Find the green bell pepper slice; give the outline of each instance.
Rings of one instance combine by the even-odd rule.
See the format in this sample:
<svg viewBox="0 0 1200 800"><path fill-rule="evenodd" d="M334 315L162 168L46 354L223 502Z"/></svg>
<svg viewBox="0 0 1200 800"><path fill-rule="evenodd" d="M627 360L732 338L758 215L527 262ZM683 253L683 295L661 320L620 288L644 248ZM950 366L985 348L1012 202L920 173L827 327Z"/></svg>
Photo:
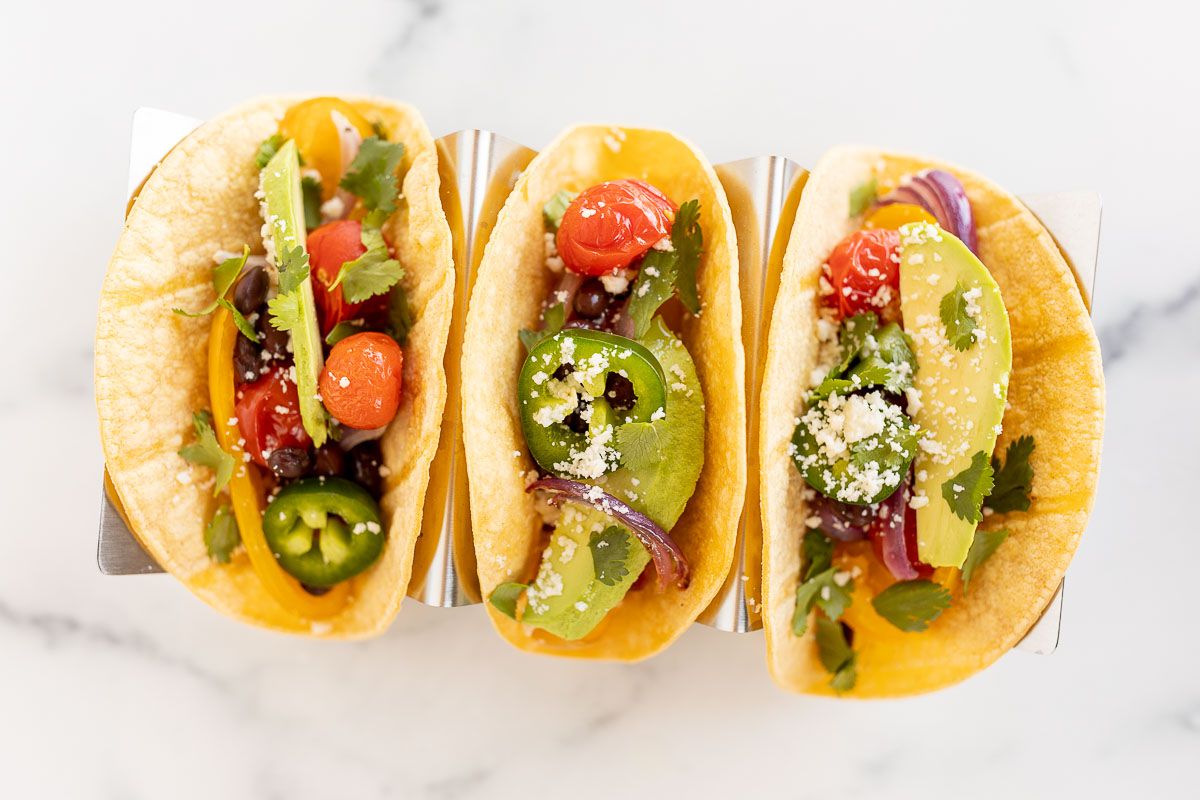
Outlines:
<svg viewBox="0 0 1200 800"><path fill-rule="evenodd" d="M366 489L351 481L341 478L310 478L293 483L283 488L265 510L262 525L266 540L280 566L304 585L317 588L331 587L364 571L378 558L383 546L385 535L378 506Z"/></svg>
<svg viewBox="0 0 1200 800"><path fill-rule="evenodd" d="M666 413L667 382L659 361L647 348L630 338L591 329L567 329L542 340L532 348L522 367L518 384L519 409L524 436L532 457L543 470L559 477L593 479L620 467L620 457L615 447L615 430L626 423L653 421Z"/></svg>

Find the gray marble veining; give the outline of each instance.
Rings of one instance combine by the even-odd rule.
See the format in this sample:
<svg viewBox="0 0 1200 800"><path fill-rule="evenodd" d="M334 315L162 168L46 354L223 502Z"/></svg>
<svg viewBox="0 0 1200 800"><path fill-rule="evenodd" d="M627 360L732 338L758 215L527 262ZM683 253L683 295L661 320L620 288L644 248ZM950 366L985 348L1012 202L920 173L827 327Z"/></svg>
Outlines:
<svg viewBox="0 0 1200 800"><path fill-rule="evenodd" d="M218 0L176 22L169 6L135 0L70 8L26 4L8 12L0 37L7 125L0 126L8 188L0 197L8 227L0 333L8 345L0 393L0 506L5 509L0 567L0 755L7 797L510 797L566 793L579 798L656 795L915 798L952 790L978 797L1193 797L1200 744L1200 657L1193 574L1200 546L1186 502L1194 492L1200 386L1200 257L1195 256L1194 143L1200 135L1200 57L1192 41L1200 10L1171 2L1123 3L847 4L373 2L333 5L304 0L281 10ZM843 704L781 695L766 677L761 640L694 628L660 658L632 667L532 659L503 645L476 609L436 610L408 603L389 634L373 642L323 645L230 625L169 581L104 579L94 567L95 477L101 469L89 375L96 292L121 221L129 114L146 104L206 117L258 92L379 92L417 104L436 133L483 126L538 146L569 121L600 120L670 126L695 140L715 162L777 151L806 164L833 142L865 141L944 156L1024 191L1097 189L1106 199L1096 320L1106 354L1109 407L1103 473L1093 521L1072 567L1069 619L1059 651L1049 660L1015 653L961 686L933 696L893 702Z"/></svg>

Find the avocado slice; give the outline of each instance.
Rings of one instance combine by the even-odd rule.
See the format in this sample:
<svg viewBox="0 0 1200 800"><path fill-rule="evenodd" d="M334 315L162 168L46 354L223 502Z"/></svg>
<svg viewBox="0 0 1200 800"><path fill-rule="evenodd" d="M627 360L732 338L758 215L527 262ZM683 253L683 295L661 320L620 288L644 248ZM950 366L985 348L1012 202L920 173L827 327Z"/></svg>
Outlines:
<svg viewBox="0 0 1200 800"><path fill-rule="evenodd" d="M528 604L520 621L569 640L585 637L621 601L650 561L650 554L637 537L611 517L585 505L566 503L527 595ZM704 401L695 367L688 351L659 317L655 317L646 335L637 340L657 358L667 380L666 416L652 422L630 423L626 426L639 426L641 452L624 452L621 467L595 481L596 485L646 515L668 532L674 527L694 491L704 462Z"/></svg>
<svg viewBox="0 0 1200 800"><path fill-rule="evenodd" d="M298 152L294 140L287 140L259 173L264 229L269 228L268 256L278 269L283 263L284 254L298 247L306 253L306 229ZM323 367L323 356L311 276L306 276L296 289L300 319L290 331L292 341L301 416L304 428L318 448L325 443L327 436L326 413L318 393L318 377Z"/></svg>
<svg viewBox="0 0 1200 800"><path fill-rule="evenodd" d="M982 457L985 465L995 447L1005 409L1012 354L1009 320L999 288L983 263L958 239L930 223L913 223L901 226L900 275L901 307L905 328L913 342L917 365L915 392L911 393L909 411L922 431L915 463L914 503L925 503L916 510L919 559L933 566L961 567L971 546L979 518L977 513L963 517L953 509L945 494L970 491L955 479Z"/></svg>

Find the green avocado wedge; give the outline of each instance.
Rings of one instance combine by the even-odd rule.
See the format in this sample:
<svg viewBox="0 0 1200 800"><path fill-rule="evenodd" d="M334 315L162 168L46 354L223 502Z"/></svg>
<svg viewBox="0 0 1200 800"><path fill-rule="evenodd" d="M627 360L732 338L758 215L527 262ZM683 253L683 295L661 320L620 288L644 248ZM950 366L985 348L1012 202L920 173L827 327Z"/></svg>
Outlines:
<svg viewBox="0 0 1200 800"><path fill-rule="evenodd" d="M318 380L323 364L323 354L311 278L307 262L305 218L298 152L294 140L288 140L274 155L260 173L260 188L264 223L270 229L271 247L267 250L280 273L280 296L272 300L273 325L291 333L301 416L304 428L318 448L325 443L327 436L326 412L318 393ZM302 275L302 279L292 287L289 282Z"/></svg>
<svg viewBox="0 0 1200 800"><path fill-rule="evenodd" d="M925 503L916 509L919 560L936 567L962 567L982 516L980 505L993 486L989 461L1000 433L1012 363L1012 348L1008 316L998 285L983 264L960 240L928 222L901 226L900 278L901 308L906 330L913 342L917 365L915 389L909 396L909 411L920 428L921 437L915 462L914 503Z"/></svg>

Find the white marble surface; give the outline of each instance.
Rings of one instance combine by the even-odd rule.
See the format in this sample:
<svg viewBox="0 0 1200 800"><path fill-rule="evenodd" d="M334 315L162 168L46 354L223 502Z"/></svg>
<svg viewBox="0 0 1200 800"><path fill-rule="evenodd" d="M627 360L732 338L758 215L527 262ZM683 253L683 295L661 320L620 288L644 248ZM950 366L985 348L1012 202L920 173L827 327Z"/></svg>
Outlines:
<svg viewBox="0 0 1200 800"><path fill-rule="evenodd" d="M683 3L650 11L631 4L401 2L368 4L211 2L181 5L142 3L16 4L6 8L0 30L5 241L0 327L6 361L0 385L0 776L4 797L611 797L637 795L830 797L1196 796L1200 753L1200 627L1195 578L1200 542L1193 510L1200 387L1200 257L1196 253L1200 72L1195 35L1200 16L1180 3L885 3L825 4ZM1071 570L1061 649L1050 658L1014 653L968 683L930 697L886 703L841 703L782 695L766 677L760 635L736 637L697 627L663 656L636 667L557 662L518 654L493 635L479 608L440 611L408 603L388 635L366 644L320 644L245 629L218 617L166 577L103 578L93 562L101 462L91 393L91 346L97 290L121 220L130 114L142 104L205 117L256 93L280 91L380 92L416 103L436 133L488 126L536 147L572 120L603 120L670 126L695 139L715 161L777 151L809 163L828 145L851 139L925 151L972 166L1018 192L1092 187L1107 199L1095 317L1105 349L1110 404L1103 476L1094 520Z"/></svg>

